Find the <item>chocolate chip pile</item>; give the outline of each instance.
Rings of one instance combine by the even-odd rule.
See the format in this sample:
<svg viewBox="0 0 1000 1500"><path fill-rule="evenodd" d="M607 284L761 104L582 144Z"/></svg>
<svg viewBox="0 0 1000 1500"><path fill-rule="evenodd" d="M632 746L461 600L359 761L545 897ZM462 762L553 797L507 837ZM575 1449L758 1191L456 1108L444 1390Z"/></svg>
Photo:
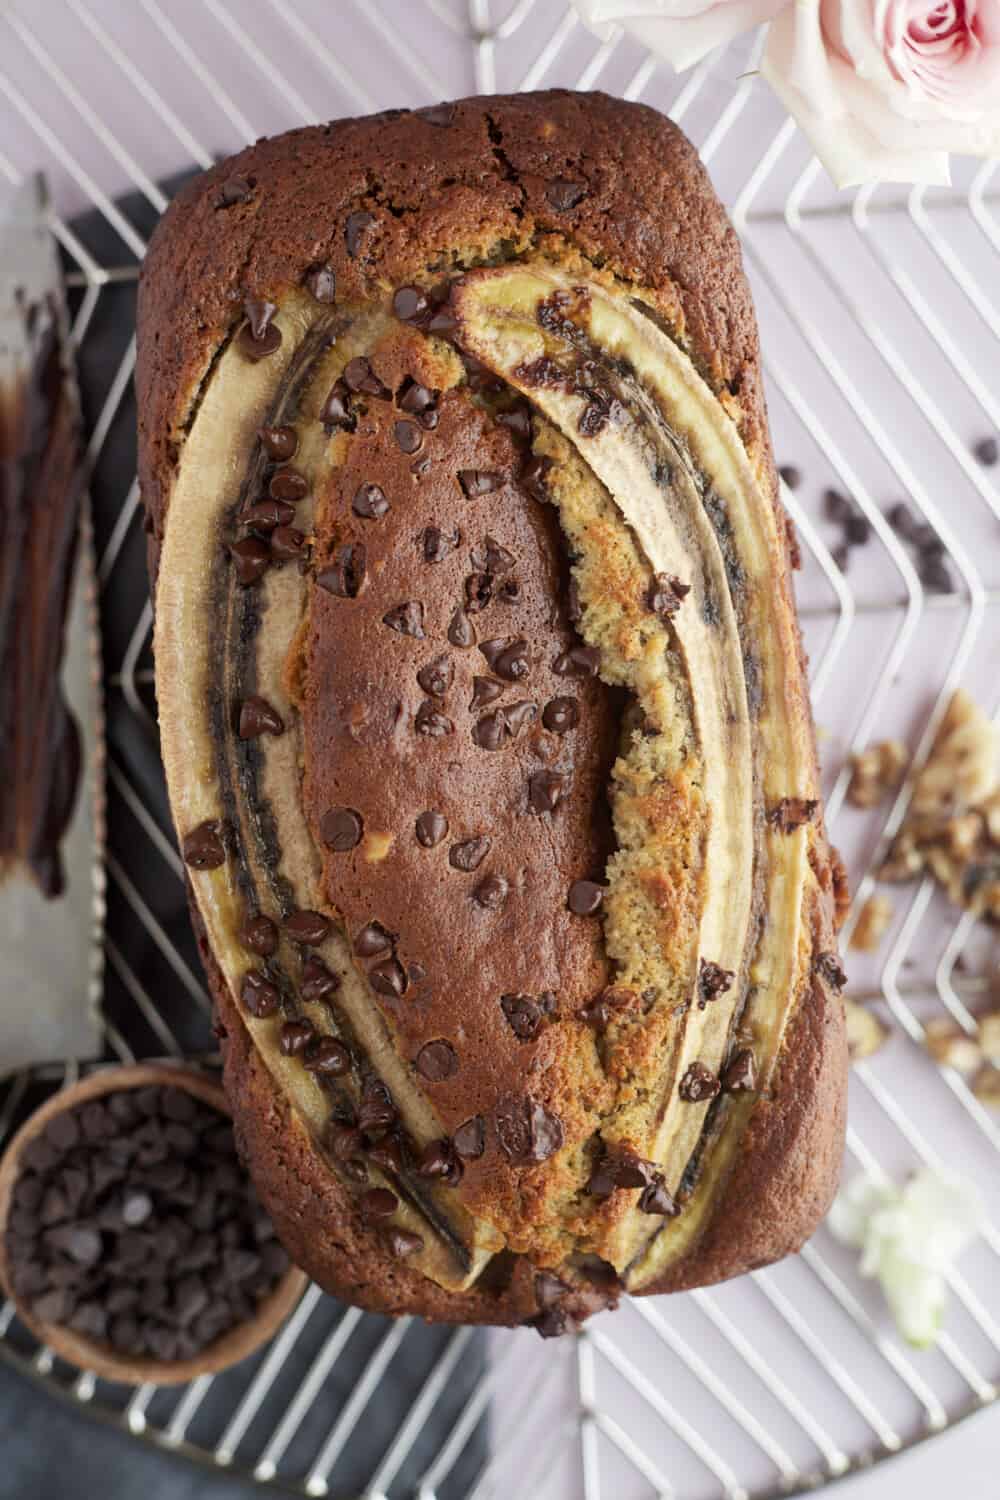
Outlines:
<svg viewBox="0 0 1000 1500"><path fill-rule="evenodd" d="M39 1321L64 1326L127 1357L150 1357L164 1362L191 1358L238 1325L249 1320L290 1264L238 1160L230 1121L180 1088L153 1086L110 1094L58 1114L22 1151L7 1222L5 1247L12 1289Z"/></svg>

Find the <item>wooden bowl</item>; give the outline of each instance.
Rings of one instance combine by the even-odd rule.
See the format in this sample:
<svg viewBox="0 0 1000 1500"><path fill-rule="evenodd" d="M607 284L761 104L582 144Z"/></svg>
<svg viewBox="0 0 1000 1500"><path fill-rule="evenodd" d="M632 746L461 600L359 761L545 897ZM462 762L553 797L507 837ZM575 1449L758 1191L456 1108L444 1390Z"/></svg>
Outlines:
<svg viewBox="0 0 1000 1500"><path fill-rule="evenodd" d="M0 1159L0 1280L26 1326L56 1355L107 1380L130 1384L151 1383L163 1385L185 1383L203 1374L218 1372L246 1357L271 1338L298 1301L309 1281L304 1272L292 1265L249 1321L232 1328L191 1359L171 1361L123 1356L108 1345L61 1326L39 1321L13 1292L5 1249L7 1221L13 1188L20 1174L19 1155L59 1112L108 1094L155 1085L179 1087L228 1118L230 1112L221 1086L209 1076L185 1065L154 1062L103 1069L49 1098L20 1128Z"/></svg>

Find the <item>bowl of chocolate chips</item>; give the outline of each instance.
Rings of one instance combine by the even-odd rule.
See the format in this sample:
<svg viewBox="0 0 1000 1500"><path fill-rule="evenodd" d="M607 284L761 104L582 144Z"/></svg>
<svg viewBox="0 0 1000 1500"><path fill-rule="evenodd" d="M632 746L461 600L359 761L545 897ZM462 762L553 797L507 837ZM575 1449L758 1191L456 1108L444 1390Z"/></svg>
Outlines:
<svg viewBox="0 0 1000 1500"><path fill-rule="evenodd" d="M59 1356L108 1380L170 1384L225 1368L250 1354L272 1335L297 1302L308 1280L288 1259L238 1159L229 1114L221 1087L210 1075L186 1066L149 1063L104 1069L49 1098L19 1129L0 1162L0 1279L24 1323Z"/></svg>

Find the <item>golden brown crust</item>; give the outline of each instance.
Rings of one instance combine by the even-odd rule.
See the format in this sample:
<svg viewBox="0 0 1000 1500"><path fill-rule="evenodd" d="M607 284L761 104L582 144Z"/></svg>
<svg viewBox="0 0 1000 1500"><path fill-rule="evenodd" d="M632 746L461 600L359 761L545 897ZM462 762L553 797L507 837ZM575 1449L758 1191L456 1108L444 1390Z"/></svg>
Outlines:
<svg viewBox="0 0 1000 1500"><path fill-rule="evenodd" d="M610 275L639 286L739 423L740 432L784 531L767 431L756 328L735 235L691 145L670 122L647 108L596 95L553 93L466 101L429 119L407 112L308 129L258 144L188 185L168 211L150 246L142 277L139 317L140 480L152 528L151 565L154 575L178 450L190 403L221 341L239 323L246 295L276 297L318 263L335 272L339 299L361 302L373 291L496 253L543 249L553 235ZM531 1269L518 1260L508 1287L449 1294L388 1254L358 1218L349 1193L323 1165L254 1048L231 995L208 952L205 958L225 1035L226 1078L242 1144L265 1202L291 1252L322 1284L359 1305L450 1321L517 1323L536 1311ZM645 1291L662 1291L714 1281L776 1258L799 1245L825 1211L837 1180L842 1140L845 1055L841 1006L835 996L809 978L787 1035L771 1096L759 1100L708 1228L691 1252ZM828 899L830 854L821 827L814 830L812 861L821 888L811 918L813 953L835 948ZM803 656L799 645L788 712L801 718L810 737ZM367 215L349 255L344 228L351 214ZM580 201L567 208L556 184L584 185ZM793 612L787 566L778 607ZM231 202L226 185L243 180L246 200Z"/></svg>

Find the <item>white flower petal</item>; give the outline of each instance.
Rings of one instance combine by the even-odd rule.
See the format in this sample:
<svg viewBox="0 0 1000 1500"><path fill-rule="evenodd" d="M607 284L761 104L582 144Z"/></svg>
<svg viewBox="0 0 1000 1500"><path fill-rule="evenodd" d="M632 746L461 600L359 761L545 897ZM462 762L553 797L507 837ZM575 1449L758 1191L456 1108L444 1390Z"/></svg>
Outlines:
<svg viewBox="0 0 1000 1500"><path fill-rule="evenodd" d="M790 0L572 0L586 24L604 40L608 40L614 23L622 25L626 32L679 71L688 69L717 47L724 45L738 35L772 18Z"/></svg>
<svg viewBox="0 0 1000 1500"><path fill-rule="evenodd" d="M884 1184L865 1174L860 1174L839 1191L828 1214L827 1225L836 1238L853 1248L860 1249L865 1245L872 1219L881 1211L886 1210L899 1200L899 1192L891 1185Z"/></svg>

